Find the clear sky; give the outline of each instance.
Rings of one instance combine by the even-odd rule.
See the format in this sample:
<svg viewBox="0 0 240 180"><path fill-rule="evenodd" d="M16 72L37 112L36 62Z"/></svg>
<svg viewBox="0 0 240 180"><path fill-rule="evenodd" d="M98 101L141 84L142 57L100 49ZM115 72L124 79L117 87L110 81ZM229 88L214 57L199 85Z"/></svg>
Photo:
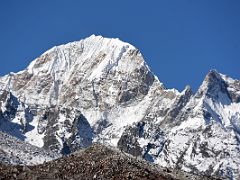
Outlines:
<svg viewBox="0 0 240 180"><path fill-rule="evenodd" d="M123 0L119 1L107 0L33 0L0 0L0 75L22 70L34 59L51 47L84 38L93 34L109 37L117 37L132 44L140 49L152 71L159 77L160 81L164 83L167 88L176 88L181 90L188 84L196 90L209 70L215 69L236 79L240 79L240 0L154 0L150 1L138 0Z"/></svg>

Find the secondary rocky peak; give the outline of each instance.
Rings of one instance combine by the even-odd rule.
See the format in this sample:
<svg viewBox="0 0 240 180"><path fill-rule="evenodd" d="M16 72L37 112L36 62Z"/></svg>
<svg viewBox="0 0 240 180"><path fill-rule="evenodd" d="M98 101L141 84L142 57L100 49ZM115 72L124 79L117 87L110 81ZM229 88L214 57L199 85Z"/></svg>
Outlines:
<svg viewBox="0 0 240 180"><path fill-rule="evenodd" d="M211 70L206 76L196 95L197 97L201 97L205 95L209 97L214 99L218 98L219 94L220 93L224 94L228 94L228 90L227 89L228 85L224 80L222 77L222 75L215 70Z"/></svg>
<svg viewBox="0 0 240 180"><path fill-rule="evenodd" d="M236 103L240 102L240 81L238 80L233 79L223 74L219 73L215 70L211 70L206 76L202 84L196 94L196 98L200 98L204 96L208 97L211 99L221 101L221 100L225 101L224 104L227 101L235 102Z"/></svg>
<svg viewBox="0 0 240 180"><path fill-rule="evenodd" d="M240 101L240 80L234 79L232 79L232 78L225 75L221 75L225 82L227 83L228 87L228 91L232 101L236 103L239 103Z"/></svg>
<svg viewBox="0 0 240 180"><path fill-rule="evenodd" d="M212 79L221 79L221 76L219 72L215 69L211 69L207 75L205 79L207 80L207 79L211 80Z"/></svg>
<svg viewBox="0 0 240 180"><path fill-rule="evenodd" d="M191 86L187 85L181 93L182 94L186 94L193 95L193 92Z"/></svg>
<svg viewBox="0 0 240 180"><path fill-rule="evenodd" d="M219 85L221 86L224 80L222 78L220 73L219 73L215 70L210 70L210 71L206 76L203 82L203 84L206 84L208 89L209 88L210 88L215 85Z"/></svg>

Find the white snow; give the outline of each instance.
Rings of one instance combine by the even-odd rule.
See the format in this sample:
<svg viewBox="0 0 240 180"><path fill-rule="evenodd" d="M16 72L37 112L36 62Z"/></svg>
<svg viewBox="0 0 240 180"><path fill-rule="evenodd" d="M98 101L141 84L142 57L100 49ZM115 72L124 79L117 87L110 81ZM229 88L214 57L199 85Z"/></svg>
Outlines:
<svg viewBox="0 0 240 180"><path fill-rule="evenodd" d="M139 141L138 142L141 148L142 148L148 145L149 141L149 139L141 138L137 140Z"/></svg>
<svg viewBox="0 0 240 180"><path fill-rule="evenodd" d="M43 147L44 144L43 139L45 135L43 132L43 134L39 134L37 130L38 122L38 117L34 117L33 121L29 123L30 125L34 127L35 128L31 131L29 131L25 133L26 139L25 141L35 146L39 147Z"/></svg>

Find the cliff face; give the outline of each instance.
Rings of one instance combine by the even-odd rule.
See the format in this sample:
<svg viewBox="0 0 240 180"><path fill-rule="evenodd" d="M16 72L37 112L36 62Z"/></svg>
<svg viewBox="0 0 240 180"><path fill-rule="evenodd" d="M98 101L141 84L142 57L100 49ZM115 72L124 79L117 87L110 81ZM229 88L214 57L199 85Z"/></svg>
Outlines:
<svg viewBox="0 0 240 180"><path fill-rule="evenodd" d="M186 171L211 175L213 174L230 177L239 177L239 169L240 161L239 157L240 127L240 81L232 79L213 70L209 72L195 95L188 85L182 93L172 89L166 89L145 63L140 51L133 46L117 39L110 39L92 35L85 39L52 48L36 59L24 70L18 73L12 73L0 78L0 130L12 135L33 145L63 154L67 154L89 146L95 142L117 147L126 152L136 156L140 156L151 162L158 163L164 166L181 169Z"/></svg>

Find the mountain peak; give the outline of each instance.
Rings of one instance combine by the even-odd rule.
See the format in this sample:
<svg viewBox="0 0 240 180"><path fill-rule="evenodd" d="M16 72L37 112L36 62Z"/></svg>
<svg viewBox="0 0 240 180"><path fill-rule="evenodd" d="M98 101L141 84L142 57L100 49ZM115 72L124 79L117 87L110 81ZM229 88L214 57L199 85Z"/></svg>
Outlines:
<svg viewBox="0 0 240 180"><path fill-rule="evenodd" d="M203 97L201 96L205 94L205 95L213 97L220 92L225 93L227 93L227 84L222 77L223 75L219 73L215 70L210 70L210 71L206 76L197 93L197 96Z"/></svg>
<svg viewBox="0 0 240 180"><path fill-rule="evenodd" d="M222 80L221 74L219 73L218 72L216 69L211 69L205 78L205 81L211 82L217 80Z"/></svg>
<svg viewBox="0 0 240 180"><path fill-rule="evenodd" d="M103 40L106 41L110 41L114 44L117 44L119 46L132 46L130 47L135 48L134 46L129 43L123 41L118 38L112 38L104 37L100 35L98 35L92 34L91 36L87 37L86 38L79 41L75 41L77 42L84 41L90 41L95 42Z"/></svg>
<svg viewBox="0 0 240 180"><path fill-rule="evenodd" d="M108 71L114 67L124 64L124 68L127 70L132 67L131 65L135 64L134 59L130 58L125 58L123 57L139 56L141 60L140 64L145 62L144 61L140 51L130 44L122 41L118 39L105 38L101 36L90 35L92 36L86 38L79 41L72 42L64 45L56 46L47 51L38 58L36 59L28 66L27 71L31 74L41 74L41 72L50 74L55 75L61 72L65 73L74 69L75 67L84 68L83 66L88 64L89 66L91 63L91 66L85 68L96 68L94 74L89 76L90 79L99 78L101 75L102 71ZM132 63L127 61L132 60ZM121 59L121 63L119 63Z"/></svg>
<svg viewBox="0 0 240 180"><path fill-rule="evenodd" d="M107 134L113 128L119 129L115 133L115 139L120 138L121 132L125 126L141 119L144 113L149 106L151 95L161 90L160 83L147 66L141 53L133 46L118 39L111 39L93 35L85 39L52 48L33 61L26 70L20 72L0 79L0 84L3 89L10 89L14 96L26 107L30 107L32 113L37 111L37 118L34 123L41 124L30 133L28 140L32 143L32 136L43 132L47 129L51 129L52 125L47 125L44 118L52 118L51 123L56 123L58 127L61 139L55 135L50 135L50 141L59 142L60 146L56 149L61 149L63 145L61 142L71 137L65 137L64 131L70 131L57 121L68 121L70 118L70 124L83 123L87 130L88 141L85 144L92 140L92 133L94 128L98 131L105 129L103 133ZM133 113L132 117L128 117L128 107L133 107ZM48 147L48 137L46 140L39 138L39 144L43 144L43 140ZM16 119L17 123L21 124L22 119ZM98 127L97 123L101 124L103 120L103 127ZM142 109L143 113L140 113L138 108ZM138 102L143 104L138 107ZM25 123L31 123L31 119ZM77 110L81 111L78 114Z"/></svg>

